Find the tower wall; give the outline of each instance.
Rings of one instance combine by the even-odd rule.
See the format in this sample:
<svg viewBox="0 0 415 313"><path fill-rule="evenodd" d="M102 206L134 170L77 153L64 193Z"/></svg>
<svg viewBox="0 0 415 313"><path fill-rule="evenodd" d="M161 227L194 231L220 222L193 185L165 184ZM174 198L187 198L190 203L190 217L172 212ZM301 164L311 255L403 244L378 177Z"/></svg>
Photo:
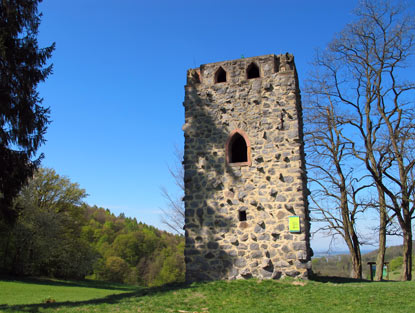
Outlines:
<svg viewBox="0 0 415 313"><path fill-rule="evenodd" d="M187 281L245 278L278 278L286 276L306 278L310 269L309 222L303 146L302 115L300 93L293 56L289 54L261 56L208 64L189 70L185 90L185 123L183 127L185 138L184 163L185 203L185 233L186 237L185 256ZM235 131L244 136L247 146L248 157L246 162L229 163L229 143ZM299 233L290 232L289 225L289 216L299 216L301 229ZM260 77L248 79L247 69L253 62L259 69ZM219 70L220 66L226 73L226 82L216 82L224 79Z"/></svg>

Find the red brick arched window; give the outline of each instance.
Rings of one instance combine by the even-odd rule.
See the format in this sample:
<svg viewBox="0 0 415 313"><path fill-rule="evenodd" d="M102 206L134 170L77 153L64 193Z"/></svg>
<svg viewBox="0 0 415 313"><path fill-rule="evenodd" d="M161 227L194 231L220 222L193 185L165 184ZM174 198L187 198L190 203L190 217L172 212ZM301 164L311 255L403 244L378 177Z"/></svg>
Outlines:
<svg viewBox="0 0 415 313"><path fill-rule="evenodd" d="M239 129L237 129L231 132L226 143L226 160L229 165L236 166L251 166L251 146L248 137L244 131Z"/></svg>

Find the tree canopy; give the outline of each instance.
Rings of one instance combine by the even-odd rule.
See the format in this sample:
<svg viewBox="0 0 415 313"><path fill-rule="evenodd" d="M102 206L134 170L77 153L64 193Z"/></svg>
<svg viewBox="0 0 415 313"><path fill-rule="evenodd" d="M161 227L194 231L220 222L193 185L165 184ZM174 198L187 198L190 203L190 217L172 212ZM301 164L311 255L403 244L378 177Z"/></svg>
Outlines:
<svg viewBox="0 0 415 313"><path fill-rule="evenodd" d="M46 79L52 73L52 65L46 65L55 47L54 42L50 47L39 48L37 38L41 15L38 11L38 5L42 0L2 0L0 6L0 140L0 217L8 223L13 223L18 215L11 205L12 201L27 180L38 166L43 155L36 156L36 151L43 142L49 119L50 109L42 106L42 101L37 90L38 84Z"/></svg>
<svg viewBox="0 0 415 313"><path fill-rule="evenodd" d="M83 202L87 194L79 185L56 173L53 169L39 168L14 201L14 205L22 208L14 225L5 228L0 220L0 272L16 275L46 276L70 279L90 278L135 284L150 285L159 285L184 279L184 237L161 231L154 227L139 223L136 219L126 217L122 214L116 216L106 209L90 206Z"/></svg>

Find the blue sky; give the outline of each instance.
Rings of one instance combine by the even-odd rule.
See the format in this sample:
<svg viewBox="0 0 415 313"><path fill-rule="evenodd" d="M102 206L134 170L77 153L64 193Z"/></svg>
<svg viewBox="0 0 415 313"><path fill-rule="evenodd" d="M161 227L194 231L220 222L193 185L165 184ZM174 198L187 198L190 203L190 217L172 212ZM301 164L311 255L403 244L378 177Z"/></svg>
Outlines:
<svg viewBox="0 0 415 313"><path fill-rule="evenodd" d="M67 176L86 190L89 195L86 202L110 209L115 214L123 213L146 223L160 227L160 208L166 205L159 191L162 185L175 193L177 189L168 171L168 166L176 162L174 155L175 147L182 148L184 115L183 105L186 70L207 63L273 53L293 52L301 84L306 77L316 48L323 48L352 18L351 10L357 5L357 0L340 1L318 0L264 1L224 0L194 1L86 0L59 1L45 0L39 7L43 14L39 37L40 47L56 42L56 50L53 55L54 73L39 89L45 105L51 108L51 124L46 135L47 143L40 149L45 155L43 166L54 168L59 174ZM327 246L327 240L313 240L313 248L320 250Z"/></svg>

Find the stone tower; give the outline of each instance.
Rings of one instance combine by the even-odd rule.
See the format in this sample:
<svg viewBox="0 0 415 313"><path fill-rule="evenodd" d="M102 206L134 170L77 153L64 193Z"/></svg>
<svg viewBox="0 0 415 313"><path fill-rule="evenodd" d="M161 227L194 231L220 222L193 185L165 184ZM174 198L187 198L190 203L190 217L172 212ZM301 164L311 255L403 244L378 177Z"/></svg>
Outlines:
<svg viewBox="0 0 415 313"><path fill-rule="evenodd" d="M268 55L207 64L188 71L185 89L185 123L183 127L185 139L184 159L185 207L185 234L186 238L185 255L187 281L247 278L278 278L286 276L306 278L310 270L309 221L303 145L302 114L299 85L293 56L289 54L277 55Z"/></svg>

